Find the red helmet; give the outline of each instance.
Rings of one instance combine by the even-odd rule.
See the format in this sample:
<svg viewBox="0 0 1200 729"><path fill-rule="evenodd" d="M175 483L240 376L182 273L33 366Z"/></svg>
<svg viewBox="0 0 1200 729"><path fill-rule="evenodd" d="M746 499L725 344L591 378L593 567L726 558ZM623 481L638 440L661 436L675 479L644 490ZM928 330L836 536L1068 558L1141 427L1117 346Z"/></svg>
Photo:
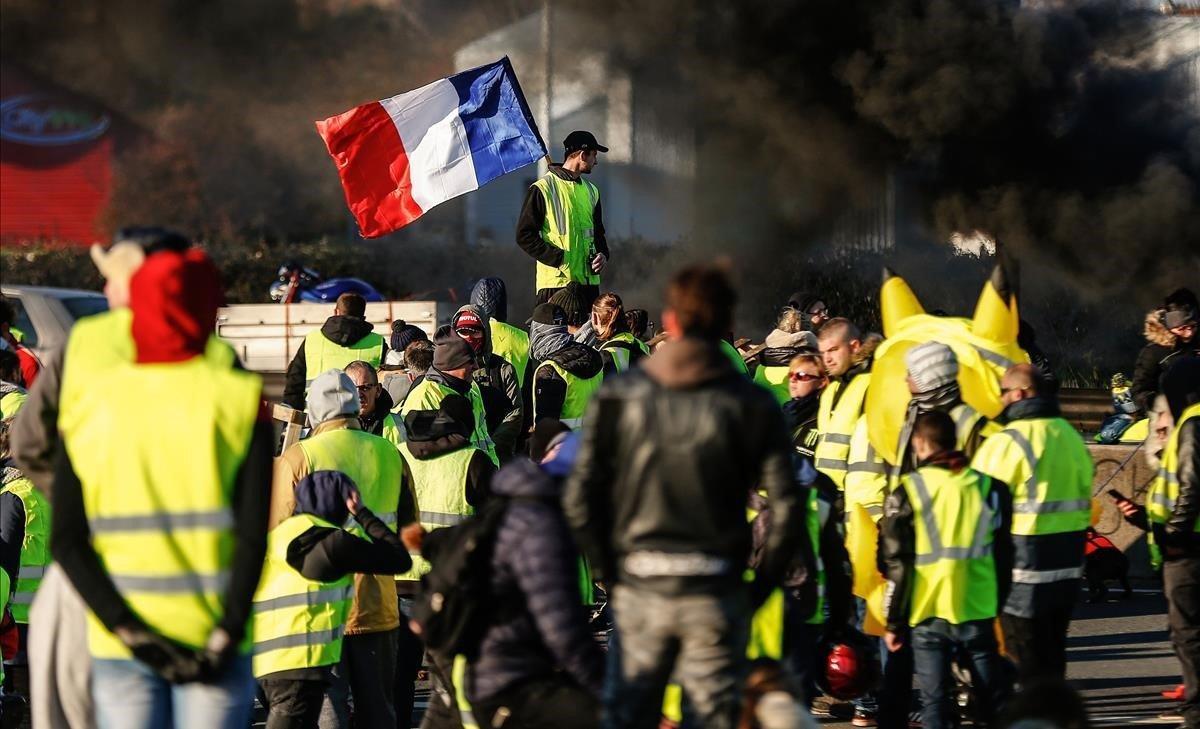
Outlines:
<svg viewBox="0 0 1200 729"><path fill-rule="evenodd" d="M826 694L841 700L853 700L872 690L878 685L881 675L880 661L871 639L854 630L833 640L824 640L819 647L819 663L816 677L818 685Z"/></svg>

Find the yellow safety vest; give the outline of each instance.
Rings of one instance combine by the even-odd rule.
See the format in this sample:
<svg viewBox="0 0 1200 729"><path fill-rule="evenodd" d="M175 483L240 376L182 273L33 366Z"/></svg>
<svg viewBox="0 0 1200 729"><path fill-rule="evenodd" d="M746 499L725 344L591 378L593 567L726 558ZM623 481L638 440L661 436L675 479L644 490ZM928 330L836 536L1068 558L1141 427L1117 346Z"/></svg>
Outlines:
<svg viewBox="0 0 1200 729"><path fill-rule="evenodd" d="M1 397L0 398L0 420L14 417L24 405L28 399L28 395L26 390L17 386L16 389Z"/></svg>
<svg viewBox="0 0 1200 729"><path fill-rule="evenodd" d="M466 486L470 463L479 449L469 446L425 460L415 458L406 442L399 450L408 466L413 482L414 493L419 507L419 521L426 531L433 531L445 527L459 524L474 512L466 497ZM431 564L417 552L409 552L414 564L410 570L396 577L396 579L414 581L431 571Z"/></svg>
<svg viewBox="0 0 1200 729"><path fill-rule="evenodd" d="M383 418L382 437L398 448L406 441L406 431L398 416L394 413L389 413Z"/></svg>
<svg viewBox="0 0 1200 729"><path fill-rule="evenodd" d="M831 381L821 393L818 411L818 429L821 434L815 453L815 467L832 479L839 489L844 488L846 477L851 439L858 420L863 411L863 404L870 382L870 372L865 372L855 376L846 384L838 380Z"/></svg>
<svg viewBox="0 0 1200 729"><path fill-rule="evenodd" d="M873 522L878 523L883 514L883 503L889 488L886 463L873 447L868 437L868 421L866 415L860 415L855 425L849 446L844 484L845 518L848 523L853 513L855 505L861 505Z"/></svg>
<svg viewBox="0 0 1200 729"><path fill-rule="evenodd" d="M638 339L628 332L620 332L600 344L600 350L608 353L612 358L616 372L620 373L629 370L632 352L636 348L644 356L649 354L649 350L645 343Z"/></svg>
<svg viewBox="0 0 1200 729"><path fill-rule="evenodd" d="M1026 538L1060 533L1081 532L1089 525L1091 517L1091 492L1094 469L1093 461L1081 437L1067 421L1058 417L1019 419L984 441L971 464L973 469L1006 483L1012 491L1013 499L1012 535L1018 545L1013 573L1013 583L1042 584L1082 577L1082 553L1079 566L1051 569L1023 560L1020 544Z"/></svg>
<svg viewBox="0 0 1200 729"><path fill-rule="evenodd" d="M599 372L590 378L584 378L574 375L557 363L551 360L547 360L538 367L538 372L547 366L552 369L566 382L566 394L559 418L564 424L573 429L578 429L581 425L587 405L594 394L601 386L603 379L603 371ZM537 396L535 387L533 398L534 411L537 412Z"/></svg>
<svg viewBox="0 0 1200 729"><path fill-rule="evenodd" d="M723 339L718 341L718 346L723 354L728 358L738 372L744 375L749 375L748 367L740 352L731 344Z"/></svg>
<svg viewBox="0 0 1200 729"><path fill-rule="evenodd" d="M348 346L341 346L329 340L318 328L309 332L305 337L303 346L305 354L306 376L306 393L313 380L321 374L331 369L343 369L352 362L359 360L367 362L376 370L380 368L384 341L382 335L372 331L356 342Z"/></svg>
<svg viewBox="0 0 1200 729"><path fill-rule="evenodd" d="M320 433L299 442L311 473L323 470L339 471L347 475L355 484L360 492L362 503L394 531L397 527L397 511L403 474L401 459L396 447L385 439L356 429L342 428ZM359 536L366 536L361 527L355 520L347 530Z"/></svg>
<svg viewBox="0 0 1200 729"><path fill-rule="evenodd" d="M492 352L513 365L519 384L523 387L529 359L529 336L525 331L506 323L492 318L489 322L491 336Z"/></svg>
<svg viewBox="0 0 1200 729"><path fill-rule="evenodd" d="M46 568L51 562L49 543L51 510L49 503L27 478L21 477L7 483L0 493L14 493L22 503L25 519L25 529L15 593L12 600L12 614L17 623L29 623L29 607L40 584Z"/></svg>
<svg viewBox="0 0 1200 729"><path fill-rule="evenodd" d="M266 559L254 600L252 621L254 640L253 674L258 678L282 671L338 664L341 656L343 632L353 595L353 575L347 574L340 579L328 582L308 580L287 562L287 550L292 541L314 527L340 528L312 514L297 514L283 521L268 533Z"/></svg>
<svg viewBox="0 0 1200 729"><path fill-rule="evenodd" d="M260 407L262 385L259 376L197 357L185 362L166 364L114 364L90 377L88 395L64 401L60 419L65 446L82 484L82 493L94 548L125 602L152 630L189 647L200 649L221 617L233 551L231 497L237 473L245 457ZM89 614L89 646L94 657L126 659L131 653L94 616ZM172 412L186 415L164 415L163 403L172 403Z"/></svg>
<svg viewBox="0 0 1200 729"><path fill-rule="evenodd" d="M1178 456L1180 432L1185 422L1200 416L1200 403L1187 407L1173 429L1166 448L1163 453L1159 472L1146 496L1147 515L1151 522L1161 524L1167 523L1174 511L1179 496L1180 486L1178 478ZM1200 532L1200 517L1193 525L1193 532Z"/></svg>
<svg viewBox="0 0 1200 729"><path fill-rule="evenodd" d="M956 625L972 621L996 618L998 608L998 592L992 543L995 514L986 501L992 479L968 468L956 473L938 467L925 467L904 476L901 481L914 512L915 560L909 624L915 626L930 618L940 618Z"/></svg>
<svg viewBox="0 0 1200 729"><path fill-rule="evenodd" d="M457 394L451 387L425 377L412 389L400 408L400 414L402 418L412 411L437 410L446 396ZM471 404L475 422L471 441L474 445L487 453L494 465L498 466L499 462L494 443L487 428L486 414L483 403L482 394L478 384L472 381L467 396Z"/></svg>
<svg viewBox="0 0 1200 729"><path fill-rule="evenodd" d="M5 570L0 569L0 617L9 604L9 595L11 587L10 577ZM5 675L3 667L3 661L0 661L0 682L3 682Z"/></svg>
<svg viewBox="0 0 1200 729"><path fill-rule="evenodd" d="M546 213L541 232L542 240L563 251L563 264L556 268L538 262L536 266L536 289L562 288L572 281L587 285L598 285L601 277L592 271L590 263L595 254L593 217L595 207L599 200L599 190L587 180L567 181L549 172L531 185L542 193L546 206Z"/></svg>
<svg viewBox="0 0 1200 729"><path fill-rule="evenodd" d="M776 399L781 405L791 399L788 380L790 370L790 366L768 366L759 364L755 371L753 380L772 392Z"/></svg>
<svg viewBox="0 0 1200 729"><path fill-rule="evenodd" d="M59 429L64 432L73 426L73 405L79 400L91 394L94 389L94 378L101 370L119 364L133 362L135 355L135 347L131 333L132 313L129 308L119 308L86 317L75 322L70 331L64 355L60 391ZM214 335L208 339L204 358L215 365L230 368L238 361L232 347Z"/></svg>

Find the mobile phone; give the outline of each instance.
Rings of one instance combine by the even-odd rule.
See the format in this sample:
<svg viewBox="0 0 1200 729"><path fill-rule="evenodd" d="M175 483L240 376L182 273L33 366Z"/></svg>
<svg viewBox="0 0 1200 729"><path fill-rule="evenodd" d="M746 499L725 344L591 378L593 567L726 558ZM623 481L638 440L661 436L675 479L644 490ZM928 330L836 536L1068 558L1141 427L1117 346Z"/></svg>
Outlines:
<svg viewBox="0 0 1200 729"><path fill-rule="evenodd" d="M1115 489L1109 489L1104 493L1108 496L1115 501L1124 501L1129 500L1125 496Z"/></svg>

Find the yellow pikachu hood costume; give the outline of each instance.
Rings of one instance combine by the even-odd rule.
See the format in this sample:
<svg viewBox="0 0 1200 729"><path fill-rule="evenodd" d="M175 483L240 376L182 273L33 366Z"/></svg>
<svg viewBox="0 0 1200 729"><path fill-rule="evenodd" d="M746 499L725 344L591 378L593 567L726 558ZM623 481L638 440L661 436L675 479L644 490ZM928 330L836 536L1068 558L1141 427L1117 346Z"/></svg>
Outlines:
<svg viewBox="0 0 1200 729"><path fill-rule="evenodd" d="M997 416L1001 410L999 379L1011 364L1029 362L1028 354L1016 344L1019 325L1017 294L1003 265L998 263L983 288L972 318L942 317L927 314L908 284L889 269L885 269L880 298L882 324L885 339L876 351L871 382L864 405L870 442L877 452L890 463L896 462L898 441L909 400L905 354L914 345L932 341L946 344L955 352L959 366L958 380L964 401L989 418Z"/></svg>

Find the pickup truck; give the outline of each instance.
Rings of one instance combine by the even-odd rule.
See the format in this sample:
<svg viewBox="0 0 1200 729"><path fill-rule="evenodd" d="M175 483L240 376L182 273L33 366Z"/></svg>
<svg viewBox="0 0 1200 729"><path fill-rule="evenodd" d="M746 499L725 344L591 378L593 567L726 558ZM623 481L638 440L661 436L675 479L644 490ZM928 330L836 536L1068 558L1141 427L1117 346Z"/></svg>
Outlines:
<svg viewBox="0 0 1200 729"><path fill-rule="evenodd" d="M75 289L1 284L0 291L13 305L15 310L14 327L22 333L22 343L43 360L48 353L65 345L68 332L77 319L108 310L107 299L99 293Z"/></svg>
<svg viewBox="0 0 1200 729"><path fill-rule="evenodd" d="M245 369L263 373L283 373L310 331L318 329L333 312L333 306L325 303L297 303L293 304L239 304L220 308L215 332L233 346ZM65 345L69 329L78 318L108 310L107 300L102 294L80 290L4 284L0 289L5 297L13 302L16 313L14 326L24 334L23 343L40 357ZM403 319L432 335L438 326L448 322L456 307L451 303L428 301L393 301L367 304L366 318L385 339L389 337L393 319Z"/></svg>

